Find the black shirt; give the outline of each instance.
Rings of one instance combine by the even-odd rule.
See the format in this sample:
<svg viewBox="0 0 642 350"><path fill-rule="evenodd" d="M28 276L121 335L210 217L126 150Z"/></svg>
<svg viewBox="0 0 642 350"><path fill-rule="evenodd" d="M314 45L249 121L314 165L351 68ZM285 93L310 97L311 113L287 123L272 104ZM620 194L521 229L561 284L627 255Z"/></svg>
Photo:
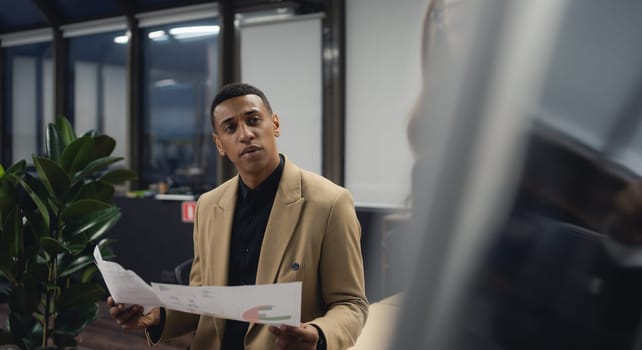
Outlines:
<svg viewBox="0 0 642 350"><path fill-rule="evenodd" d="M231 236L228 269L228 286L255 284L258 262L262 243L265 231L274 200L283 171L284 158L280 155L280 164L266 180L254 189L249 189L240 178ZM244 339L248 326L247 322L227 320L222 344L222 348L227 350L244 349Z"/></svg>

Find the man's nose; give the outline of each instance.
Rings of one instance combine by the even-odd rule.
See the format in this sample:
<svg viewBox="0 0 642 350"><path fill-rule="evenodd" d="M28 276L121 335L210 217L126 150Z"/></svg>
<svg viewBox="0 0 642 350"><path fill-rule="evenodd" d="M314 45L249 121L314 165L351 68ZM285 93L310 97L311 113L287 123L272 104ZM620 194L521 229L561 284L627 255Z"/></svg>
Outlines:
<svg viewBox="0 0 642 350"><path fill-rule="evenodd" d="M246 142L251 140L255 137L252 131L248 126L244 124L240 124L239 129L239 138L241 142Z"/></svg>

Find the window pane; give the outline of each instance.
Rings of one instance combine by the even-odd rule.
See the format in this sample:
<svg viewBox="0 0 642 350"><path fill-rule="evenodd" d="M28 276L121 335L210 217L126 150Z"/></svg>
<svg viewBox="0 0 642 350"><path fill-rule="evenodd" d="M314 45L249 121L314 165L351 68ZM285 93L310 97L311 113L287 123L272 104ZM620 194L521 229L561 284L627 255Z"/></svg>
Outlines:
<svg viewBox="0 0 642 350"><path fill-rule="evenodd" d="M3 83L6 94L4 109L9 121L9 130L12 140L12 163L24 158L31 164L31 156L35 153L39 154L44 152L44 127L53 117L52 82L53 77L51 43L46 42L6 48L4 57L6 77Z"/></svg>
<svg viewBox="0 0 642 350"><path fill-rule="evenodd" d="M198 192L210 189L216 184L215 163L218 156L211 137L212 128L210 123L209 106L215 92L216 80L218 27L216 19L209 19L147 28L143 33L144 79L144 128L141 171L140 178L143 185L164 181L168 181L172 187L189 186L194 191Z"/></svg>
<svg viewBox="0 0 642 350"><path fill-rule="evenodd" d="M125 34L121 31L69 38L69 56L71 71L71 77L69 81L72 85L74 99L73 106L74 127L77 133L81 134L89 130L95 130L108 135L116 139L116 148L113 155L127 157L128 153L126 95L126 52L127 46L115 42L115 38Z"/></svg>

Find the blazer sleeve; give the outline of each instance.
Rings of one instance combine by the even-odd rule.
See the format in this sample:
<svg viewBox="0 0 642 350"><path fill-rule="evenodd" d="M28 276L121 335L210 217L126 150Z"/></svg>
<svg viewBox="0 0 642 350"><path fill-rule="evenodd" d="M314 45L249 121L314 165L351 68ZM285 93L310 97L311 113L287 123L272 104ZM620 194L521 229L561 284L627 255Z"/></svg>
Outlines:
<svg viewBox="0 0 642 350"><path fill-rule="evenodd" d="M346 349L354 345L366 321L368 310L368 302L365 295L363 262L360 243L361 229L356 215L352 197L347 190L343 188L331 207L327 221L327 227L323 241L319 269L322 297L327 309L325 315L310 322L321 329L325 337L328 350L341 349Z"/></svg>

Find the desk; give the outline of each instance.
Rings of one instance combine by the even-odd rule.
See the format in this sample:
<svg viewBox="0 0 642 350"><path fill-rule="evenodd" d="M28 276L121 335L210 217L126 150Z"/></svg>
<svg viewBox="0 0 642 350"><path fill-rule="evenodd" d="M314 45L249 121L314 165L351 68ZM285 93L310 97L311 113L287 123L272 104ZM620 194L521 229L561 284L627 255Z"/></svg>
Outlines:
<svg viewBox="0 0 642 350"><path fill-rule="evenodd" d="M352 350L368 350L389 349L397 324L397 319L401 306L402 299L401 294L395 294L369 306L369 315L365 326L354 347L350 348Z"/></svg>

